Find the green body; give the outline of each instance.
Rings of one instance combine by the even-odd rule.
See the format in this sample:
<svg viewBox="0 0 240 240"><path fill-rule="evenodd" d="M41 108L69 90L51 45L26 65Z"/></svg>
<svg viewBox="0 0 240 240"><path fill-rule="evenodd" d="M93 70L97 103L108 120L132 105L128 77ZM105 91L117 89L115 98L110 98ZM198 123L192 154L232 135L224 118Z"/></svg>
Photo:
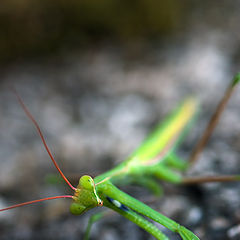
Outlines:
<svg viewBox="0 0 240 240"><path fill-rule="evenodd" d="M183 102L180 107L175 110L164 122L160 124L152 134L145 140L143 144L130 155L129 158L113 169L93 179L89 176L83 176L80 181L74 197L74 202L71 206L70 209L73 214L80 214L91 208L98 206L104 206L112 209L138 225L160 240L164 240L168 239L158 228L146 219L141 216L142 215L159 223L171 230L177 233L185 240L197 240L198 238L192 232L146 205L118 189L115 185L121 184L121 185L130 183L139 184L150 189L156 194L160 194L161 191L157 183L155 182L154 177L175 183L181 183L182 178L180 174L177 174L175 170L183 170L187 168L187 163L181 160L175 155L174 151L177 145L180 141L193 121L197 111L197 105L194 99L190 98Z"/></svg>

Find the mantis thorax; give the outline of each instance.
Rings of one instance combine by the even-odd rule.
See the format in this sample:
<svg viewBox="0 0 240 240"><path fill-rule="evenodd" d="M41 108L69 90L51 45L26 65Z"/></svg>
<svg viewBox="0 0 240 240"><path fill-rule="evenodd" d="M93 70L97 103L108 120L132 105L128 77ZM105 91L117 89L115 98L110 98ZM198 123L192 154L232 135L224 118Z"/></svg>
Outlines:
<svg viewBox="0 0 240 240"><path fill-rule="evenodd" d="M80 178L79 183L76 190L73 198L74 202L70 205L70 210L72 214L77 215L81 214L85 211L95 207L98 206L102 206L103 204L102 200L97 195L94 181L91 176L85 175Z"/></svg>

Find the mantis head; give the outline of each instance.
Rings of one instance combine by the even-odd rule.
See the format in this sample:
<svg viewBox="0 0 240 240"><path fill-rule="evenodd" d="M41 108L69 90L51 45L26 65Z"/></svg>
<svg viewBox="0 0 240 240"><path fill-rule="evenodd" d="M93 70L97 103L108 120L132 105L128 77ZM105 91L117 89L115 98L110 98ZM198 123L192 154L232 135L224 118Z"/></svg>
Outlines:
<svg viewBox="0 0 240 240"><path fill-rule="evenodd" d="M97 206L102 206L103 204L102 200L97 195L95 186L94 181L90 176L85 175L80 178L77 188L74 187L65 176L59 167L52 154L47 144L40 128L37 122L32 115L25 105L23 101L14 88L12 89L16 96L20 104L28 117L33 123L51 160L61 176L68 185L74 192L74 196L70 195L64 195L44 198L16 204L6 208L0 209L0 212L5 211L16 208L35 203L42 202L48 200L58 199L65 198L69 198L74 200L70 207L71 212L76 215L80 214L87 210Z"/></svg>
<svg viewBox="0 0 240 240"><path fill-rule="evenodd" d="M94 181L91 176L85 175L80 178L79 183L75 191L75 193L73 197L74 202L70 205L70 210L72 214L77 215L81 214L87 210L88 210L97 206L102 206L103 204L102 200L97 195Z"/></svg>

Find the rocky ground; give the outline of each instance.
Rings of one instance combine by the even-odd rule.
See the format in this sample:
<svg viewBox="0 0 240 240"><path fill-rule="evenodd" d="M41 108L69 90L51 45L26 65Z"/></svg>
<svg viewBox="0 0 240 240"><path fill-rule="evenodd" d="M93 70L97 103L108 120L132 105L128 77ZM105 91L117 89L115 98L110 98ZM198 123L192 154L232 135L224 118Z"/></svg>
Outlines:
<svg viewBox="0 0 240 240"><path fill-rule="evenodd" d="M13 65L1 70L0 95L0 209L15 203L44 197L65 194L70 192L65 183L50 184L49 177L57 172L52 165L31 122L27 118L10 89L13 84L42 128L47 141L64 173L75 183L80 176L84 174L95 176L109 169L126 158L141 142L150 130L187 96L194 95L201 102L201 112L195 125L178 151L181 157L187 159L192 149L218 102L235 73L239 70L239 46L238 39L219 31L199 31L201 26L186 37L149 47L142 51L129 56L126 50L113 46L104 46L68 54L63 58L46 61L36 60ZM240 238L240 218L239 183L216 183L187 187L163 183L165 195L150 203L153 208L189 228L203 240L234 240ZM23 240L42 239L74 240L82 238L88 219L95 210L78 217L69 214L69 200L57 200L0 213L0 240ZM240 85L229 103L212 138L195 166L186 175L195 176L222 174L238 174L240 170L240 109ZM154 239L130 222L114 214L95 224L92 231L91 239L117 240L122 239ZM149 192L138 187L123 188L139 199L148 202L153 198ZM180 238L176 235L159 226L172 240Z"/></svg>

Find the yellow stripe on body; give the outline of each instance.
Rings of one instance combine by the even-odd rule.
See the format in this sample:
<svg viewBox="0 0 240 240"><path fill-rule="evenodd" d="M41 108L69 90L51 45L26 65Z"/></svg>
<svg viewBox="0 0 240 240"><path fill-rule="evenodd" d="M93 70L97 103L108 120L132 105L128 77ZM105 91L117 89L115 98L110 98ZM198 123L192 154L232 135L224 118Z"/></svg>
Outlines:
<svg viewBox="0 0 240 240"><path fill-rule="evenodd" d="M194 99L189 99L185 101L179 112L175 117L168 127L165 128L162 133L161 138L157 143L156 141L156 146L152 146L162 149L157 155L158 156L143 162L146 164L154 164L156 160L157 161L162 158L166 155L177 140L184 129L188 123L192 118L196 111L196 102L192 100Z"/></svg>
<svg viewBox="0 0 240 240"><path fill-rule="evenodd" d="M153 133L143 146L140 146L140 149L136 151L136 156L134 153L130 159L129 158L128 166L132 166L141 164L144 165L151 165L156 163L165 157L169 152L176 142L187 125L196 113L196 101L192 98L187 98L176 113L167 121L166 126L161 126L161 127L158 133Z"/></svg>

